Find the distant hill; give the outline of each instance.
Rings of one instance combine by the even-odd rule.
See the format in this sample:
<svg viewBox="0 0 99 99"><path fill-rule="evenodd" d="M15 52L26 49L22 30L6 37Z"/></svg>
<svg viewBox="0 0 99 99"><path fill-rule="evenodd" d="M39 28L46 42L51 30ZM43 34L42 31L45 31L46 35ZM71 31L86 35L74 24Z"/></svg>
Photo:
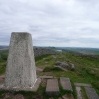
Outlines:
<svg viewBox="0 0 99 99"><path fill-rule="evenodd" d="M85 54L89 55L87 54L95 55L99 55L99 48L87 48L73 47L49 47L50 49L57 50L61 50L67 52L65 51L69 52L72 52L84 54L87 55Z"/></svg>
<svg viewBox="0 0 99 99"><path fill-rule="evenodd" d="M72 52L79 53L87 55L99 55L99 48L87 48L73 47L50 47L49 45L49 47L35 46L33 47L36 48L45 48L57 51L58 50L68 52ZM4 50L9 48L9 46L7 46L1 45L0 48L1 49L3 50L4 48Z"/></svg>
<svg viewBox="0 0 99 99"><path fill-rule="evenodd" d="M0 45L0 50L3 49L1 50L5 49L8 49L10 47L8 46Z"/></svg>
<svg viewBox="0 0 99 99"><path fill-rule="evenodd" d="M65 50L70 50L70 51L79 53L87 55L91 54L89 55L99 55L99 48L67 48L63 50L67 51Z"/></svg>

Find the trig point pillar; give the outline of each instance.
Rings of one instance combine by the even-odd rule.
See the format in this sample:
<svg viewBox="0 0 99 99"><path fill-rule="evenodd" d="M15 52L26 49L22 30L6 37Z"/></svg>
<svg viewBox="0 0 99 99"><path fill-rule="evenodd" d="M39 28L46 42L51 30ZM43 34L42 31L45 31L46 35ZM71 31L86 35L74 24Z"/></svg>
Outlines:
<svg viewBox="0 0 99 99"><path fill-rule="evenodd" d="M10 44L9 49L9 53L8 57L6 70L5 81L4 86L8 88L13 88L11 89L16 88L16 89L19 88L19 89L26 88L32 88L34 85L36 81L36 68L35 66L34 55L32 42L32 38L31 34L24 32L13 32L11 36Z"/></svg>

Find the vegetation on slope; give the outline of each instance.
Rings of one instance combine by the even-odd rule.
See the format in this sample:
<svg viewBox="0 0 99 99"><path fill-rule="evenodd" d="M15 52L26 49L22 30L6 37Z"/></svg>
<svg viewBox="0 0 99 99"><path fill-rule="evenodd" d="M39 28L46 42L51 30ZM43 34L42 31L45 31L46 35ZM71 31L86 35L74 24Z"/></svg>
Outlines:
<svg viewBox="0 0 99 99"><path fill-rule="evenodd" d="M51 75L57 77L57 78L62 77L69 77L72 83L73 88L75 91L74 82L86 83L90 83L89 84L91 83L93 87L94 87L98 94L99 94L99 79L98 81L99 77L99 61L96 57L96 59L91 58L90 56L86 57L82 57L79 55L78 55L71 53L60 53L56 55L46 55L35 58L36 64L37 67L42 68L46 68L42 71L44 72L37 72L37 75ZM54 67L55 63L55 62L59 61L66 62L70 64L71 63L75 65L75 70L73 71L63 71L59 69ZM46 99L49 97L46 95L44 95L45 93L45 87L42 87L41 84L37 92L36 93L30 92L17 92L23 94L26 98L27 99L34 98L32 97L38 95L42 96L42 94L44 99ZM7 58L8 52L6 51L0 51L0 75L4 74L5 72ZM64 94L64 90L63 89L62 90L60 85L60 87L61 91L63 94L60 94L60 97ZM87 99L86 94L83 92L85 91L82 87L83 91L82 89L85 99ZM1 93L0 91L0 96L1 96L5 93L7 92L3 91ZM74 90L73 94L76 98L76 93ZM18 93L13 93L16 94ZM67 93L66 91L65 93Z"/></svg>

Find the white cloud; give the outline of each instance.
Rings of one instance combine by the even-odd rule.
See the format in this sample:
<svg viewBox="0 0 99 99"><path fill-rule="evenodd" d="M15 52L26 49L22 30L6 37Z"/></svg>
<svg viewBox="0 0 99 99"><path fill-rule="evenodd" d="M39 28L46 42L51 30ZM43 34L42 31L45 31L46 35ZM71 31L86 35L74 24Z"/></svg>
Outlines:
<svg viewBox="0 0 99 99"><path fill-rule="evenodd" d="M0 0L0 44L8 44L10 39L11 32L18 32L18 31L22 32L24 31L29 32L32 34L33 40L35 46L62 46L89 47L99 47L98 42L99 44L99 32L98 34L99 28L99 10L98 12L99 6L99 1L97 0L51 0Z"/></svg>

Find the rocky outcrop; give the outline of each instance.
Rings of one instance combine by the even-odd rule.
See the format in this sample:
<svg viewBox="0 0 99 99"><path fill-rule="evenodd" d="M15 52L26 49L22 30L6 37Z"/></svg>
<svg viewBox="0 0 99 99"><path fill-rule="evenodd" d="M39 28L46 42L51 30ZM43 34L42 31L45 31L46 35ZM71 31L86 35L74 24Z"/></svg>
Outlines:
<svg viewBox="0 0 99 99"><path fill-rule="evenodd" d="M61 69L66 71L69 70L74 70L75 68L74 64L70 63L69 64L65 62L58 61L55 63L55 67L57 67Z"/></svg>
<svg viewBox="0 0 99 99"><path fill-rule="evenodd" d="M50 49L44 48L36 48L38 47L34 48L34 55L35 57L48 54L56 54L56 51Z"/></svg>

